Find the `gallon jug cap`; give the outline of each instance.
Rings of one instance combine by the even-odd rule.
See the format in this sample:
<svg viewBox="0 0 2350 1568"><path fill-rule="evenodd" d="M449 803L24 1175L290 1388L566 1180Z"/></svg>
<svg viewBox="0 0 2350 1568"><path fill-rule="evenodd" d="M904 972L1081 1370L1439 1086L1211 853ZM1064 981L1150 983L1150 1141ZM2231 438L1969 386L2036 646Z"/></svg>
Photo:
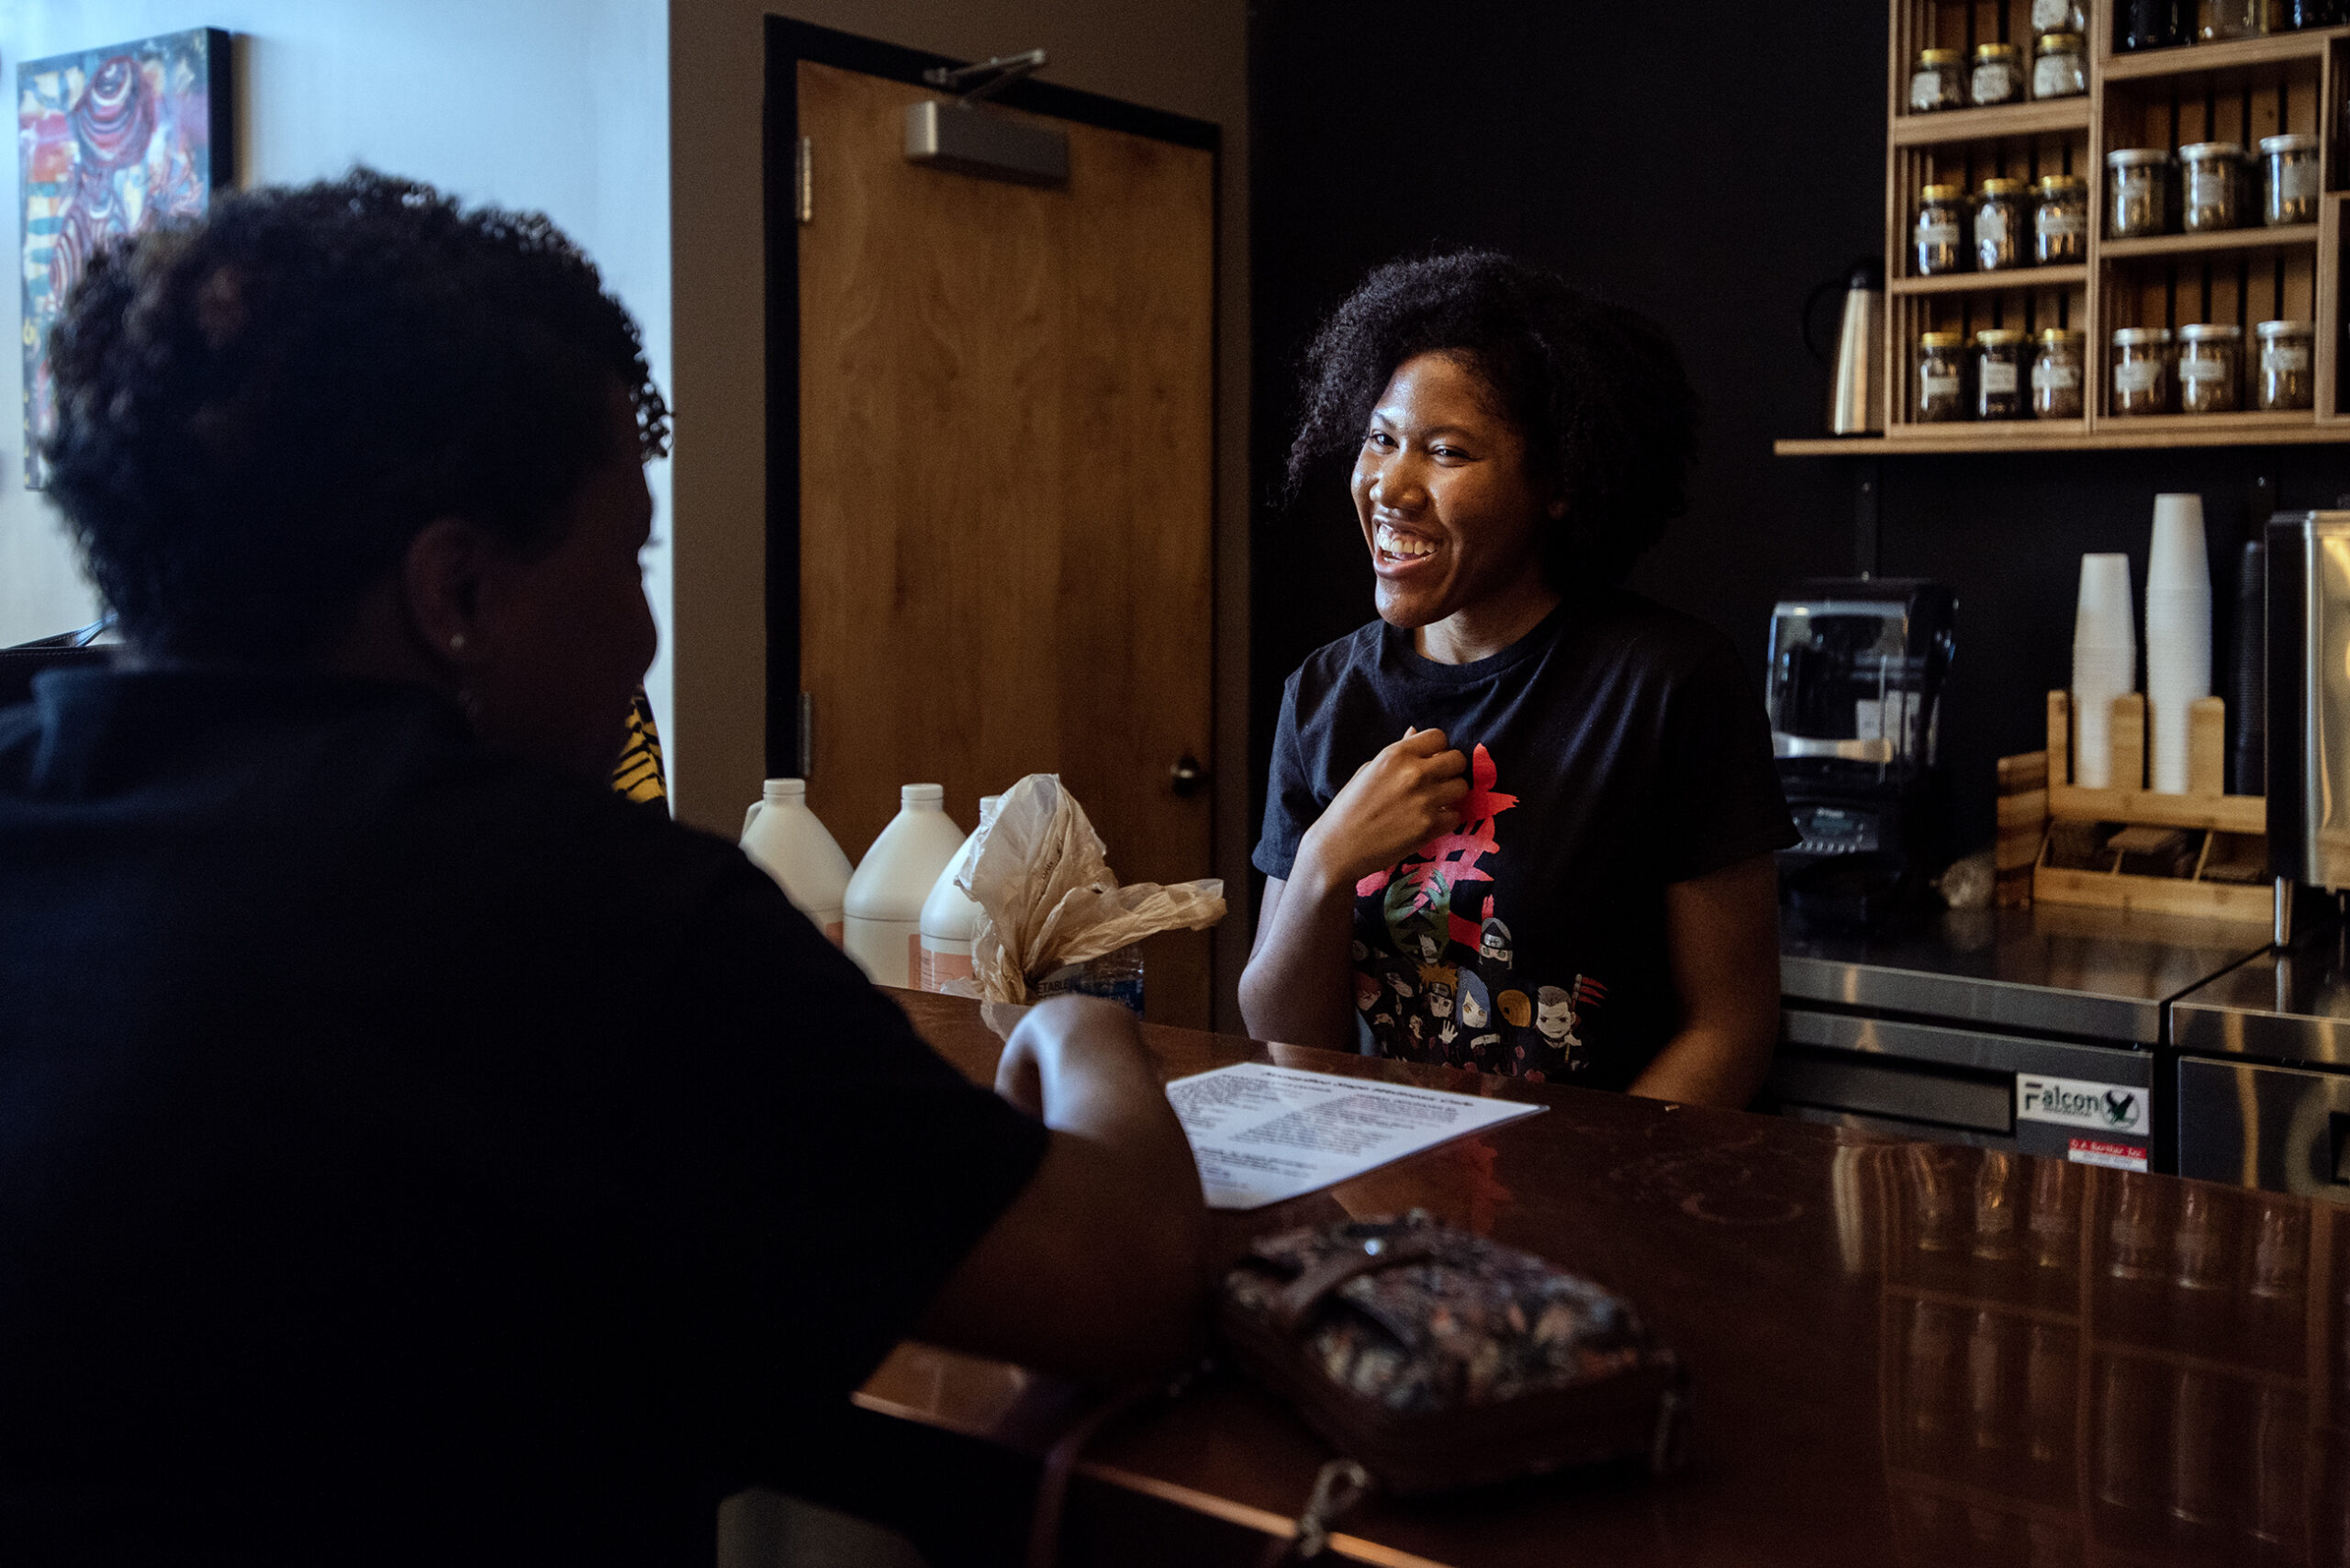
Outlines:
<svg viewBox="0 0 2350 1568"><path fill-rule="evenodd" d="M764 781L763 799L769 801L778 801L804 797L806 787L803 779L795 778L773 778Z"/></svg>
<svg viewBox="0 0 2350 1568"><path fill-rule="evenodd" d="M901 804L930 803L943 803L944 789L942 785L932 783L908 784L901 787Z"/></svg>

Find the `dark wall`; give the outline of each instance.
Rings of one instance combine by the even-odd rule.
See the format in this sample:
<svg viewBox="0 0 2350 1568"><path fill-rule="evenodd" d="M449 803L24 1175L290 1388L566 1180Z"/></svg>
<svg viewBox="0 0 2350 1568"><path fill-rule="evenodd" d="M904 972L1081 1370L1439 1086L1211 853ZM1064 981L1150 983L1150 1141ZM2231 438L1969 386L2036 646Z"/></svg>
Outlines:
<svg viewBox="0 0 2350 1568"><path fill-rule="evenodd" d="M1634 586L1729 632L1759 678L1770 605L1793 578L1856 570L1856 486L1879 476L1878 572L1942 577L1960 597L1960 680L1944 734L1959 782L1962 843L1989 840L1993 757L2040 745L2043 692L2065 682L2078 554L2127 549L2142 578L2153 495L2172 488L2203 493L2215 558L2228 554L2255 510L2329 504L2350 487L2350 465L2333 448L1852 459L1776 458L1773 438L1818 433L1826 381L1802 343L1798 310L1814 285L1882 248L1886 9L1881 0L1824 0L1800 6L1602 6L1584 0L1499 0L1435 6L1382 0L1268 0L1252 7L1252 256L1256 513L1252 542L1252 765L1259 808L1281 682L1306 653L1371 617L1371 579L1340 474L1324 475L1292 508L1274 493L1294 411L1294 359L1315 325L1371 265L1446 241L1497 245L1535 258L1663 323L1681 347L1707 413L1695 507L1635 573ZM2227 564L2213 596L2224 616L2233 578Z"/></svg>

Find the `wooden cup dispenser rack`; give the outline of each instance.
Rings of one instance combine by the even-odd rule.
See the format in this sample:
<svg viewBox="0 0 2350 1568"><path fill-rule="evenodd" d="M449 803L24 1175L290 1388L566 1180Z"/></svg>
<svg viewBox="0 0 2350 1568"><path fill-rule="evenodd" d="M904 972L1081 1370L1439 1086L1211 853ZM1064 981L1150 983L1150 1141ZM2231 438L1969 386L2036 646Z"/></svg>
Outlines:
<svg viewBox="0 0 2350 1568"><path fill-rule="evenodd" d="M2164 794L2145 789L2150 716L2142 692L2115 699L2110 720L2110 788L2077 786L2069 693L2054 689L2047 695L2047 825L2031 874L2032 899L2038 902L2268 924L2275 918L2275 887L2267 876L2266 803L2264 796L2227 794L2224 788L2225 707L2221 698L2207 697L2188 706L2188 790ZM2149 864L2171 868L2150 874Z"/></svg>

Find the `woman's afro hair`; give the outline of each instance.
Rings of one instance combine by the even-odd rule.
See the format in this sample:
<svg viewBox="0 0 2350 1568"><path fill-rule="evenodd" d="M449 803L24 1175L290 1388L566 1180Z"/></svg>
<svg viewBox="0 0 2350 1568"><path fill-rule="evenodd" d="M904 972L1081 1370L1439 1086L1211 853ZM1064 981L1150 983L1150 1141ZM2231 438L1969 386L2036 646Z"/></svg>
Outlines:
<svg viewBox="0 0 2350 1568"><path fill-rule="evenodd" d="M554 543L565 508L590 470L611 460L610 398L616 385L633 412L638 459L665 452L669 420L632 319L603 289L594 265L544 216L461 207L429 186L359 169L339 181L232 196L196 224L146 234L97 253L71 295L50 342L59 419L45 448L53 492L126 635L151 653L280 661L316 650L434 518L461 515L527 549Z"/></svg>
<svg viewBox="0 0 2350 1568"><path fill-rule="evenodd" d="M1326 459L1352 456L1363 442L1371 409L1398 365L1425 353L1458 356L1487 384L1498 412L1523 434L1534 486L1568 502L1565 515L1545 536L1543 567L1555 587L1619 579L1685 506L1697 423L1697 401L1671 341L1645 317L1580 292L1551 272L1500 252L1460 249L1390 263L1373 271L1318 331L1303 357L1303 415L1287 464L1288 493L1293 500L1310 471Z"/></svg>

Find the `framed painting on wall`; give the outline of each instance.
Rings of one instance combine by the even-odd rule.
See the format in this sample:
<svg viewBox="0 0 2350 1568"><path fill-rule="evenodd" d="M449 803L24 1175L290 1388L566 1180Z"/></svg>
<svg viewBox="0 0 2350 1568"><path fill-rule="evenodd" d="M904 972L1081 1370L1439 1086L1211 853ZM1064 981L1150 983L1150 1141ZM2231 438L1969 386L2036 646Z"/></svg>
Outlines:
<svg viewBox="0 0 2350 1568"><path fill-rule="evenodd" d="M229 35L221 29L197 28L18 64L17 76L21 194L23 386L26 485L38 489L45 482L39 445L54 423L54 402L47 358L49 330L92 254L113 240L204 214L213 193L231 182Z"/></svg>

